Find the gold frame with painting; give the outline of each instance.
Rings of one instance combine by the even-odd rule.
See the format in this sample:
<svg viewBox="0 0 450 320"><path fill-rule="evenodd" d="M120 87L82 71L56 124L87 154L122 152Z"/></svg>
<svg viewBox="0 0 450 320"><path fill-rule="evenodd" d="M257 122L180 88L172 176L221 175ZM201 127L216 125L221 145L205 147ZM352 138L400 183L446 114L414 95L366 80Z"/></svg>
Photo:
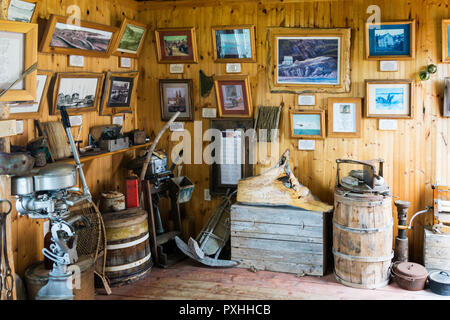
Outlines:
<svg viewBox="0 0 450 320"><path fill-rule="evenodd" d="M138 58L141 51L143 47L144 42L147 31L147 26L146 24L131 20L132 19L125 18L122 22L116 41L113 47L112 54L121 57ZM143 29L143 32L136 50L132 50L121 48L120 47L122 41L124 36L124 34L129 25L134 27L138 29Z"/></svg>
<svg viewBox="0 0 450 320"><path fill-rule="evenodd" d="M155 30L156 46L158 63L176 63L180 64L197 63L198 59L196 36L195 27L189 27L185 28L169 28L159 29ZM186 36L187 48L189 53L185 56L180 55L178 56L171 56L166 54L166 47L164 41L164 36L170 36L174 37L179 36Z"/></svg>
<svg viewBox="0 0 450 320"><path fill-rule="evenodd" d="M305 111L301 110L303 111L292 111L289 113L290 123L291 134L291 138L316 139L321 140L325 139L325 110L311 110ZM320 117L320 134L313 135L309 134L299 134L295 133L294 122L294 116L296 115L319 115Z"/></svg>
<svg viewBox="0 0 450 320"><path fill-rule="evenodd" d="M248 75L227 75L223 76L214 76L214 84L216 96L217 106L219 113L219 118L236 118L234 117L243 118L247 118L252 117L253 113L252 97L251 92L250 84ZM226 110L225 105L225 96L223 86L240 86L242 91L243 99L243 110Z"/></svg>

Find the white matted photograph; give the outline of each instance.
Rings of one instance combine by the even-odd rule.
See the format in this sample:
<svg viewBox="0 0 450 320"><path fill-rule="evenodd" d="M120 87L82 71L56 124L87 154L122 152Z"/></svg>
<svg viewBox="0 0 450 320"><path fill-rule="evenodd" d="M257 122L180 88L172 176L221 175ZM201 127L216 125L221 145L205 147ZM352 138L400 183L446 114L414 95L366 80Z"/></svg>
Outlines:
<svg viewBox="0 0 450 320"><path fill-rule="evenodd" d="M413 90L414 88L412 80L366 80L366 109L365 107L366 117L381 118L413 118L413 113L414 102L413 99Z"/></svg>

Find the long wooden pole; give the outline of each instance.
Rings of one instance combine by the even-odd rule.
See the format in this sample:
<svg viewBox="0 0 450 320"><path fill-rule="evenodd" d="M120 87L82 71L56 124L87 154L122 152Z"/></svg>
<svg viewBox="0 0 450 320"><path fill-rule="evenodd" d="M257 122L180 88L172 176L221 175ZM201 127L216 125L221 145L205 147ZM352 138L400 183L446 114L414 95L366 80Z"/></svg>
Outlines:
<svg viewBox="0 0 450 320"><path fill-rule="evenodd" d="M15 276L14 260L12 246L12 226L11 215L15 211L12 211L7 217L6 224L7 246L7 253L12 275ZM11 199L11 180L10 176L6 175L0 175L0 199ZM5 103L0 102L0 120L4 120L9 118L9 105ZM0 152L10 152L10 141L9 137L0 138ZM14 282L13 285L13 299L16 300L16 287ZM7 209L4 203L0 209L1 210L5 210ZM1 300L5 299L4 291L1 294Z"/></svg>

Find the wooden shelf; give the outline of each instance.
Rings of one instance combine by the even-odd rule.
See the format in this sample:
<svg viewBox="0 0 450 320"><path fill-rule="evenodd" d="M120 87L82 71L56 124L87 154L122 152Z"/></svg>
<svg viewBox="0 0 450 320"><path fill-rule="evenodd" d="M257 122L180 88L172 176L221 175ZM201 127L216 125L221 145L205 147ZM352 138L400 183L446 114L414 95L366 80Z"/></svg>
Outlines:
<svg viewBox="0 0 450 320"><path fill-rule="evenodd" d="M86 156L82 156L80 157L80 161L81 163L91 161L96 159L114 155L117 154L123 153L129 151L138 149L148 147L153 143L149 142L144 144L140 145L131 146L131 147L111 152L107 152L94 155ZM73 164L75 164L75 160L72 158L68 158L66 159L61 159L57 161L60 162L65 162Z"/></svg>

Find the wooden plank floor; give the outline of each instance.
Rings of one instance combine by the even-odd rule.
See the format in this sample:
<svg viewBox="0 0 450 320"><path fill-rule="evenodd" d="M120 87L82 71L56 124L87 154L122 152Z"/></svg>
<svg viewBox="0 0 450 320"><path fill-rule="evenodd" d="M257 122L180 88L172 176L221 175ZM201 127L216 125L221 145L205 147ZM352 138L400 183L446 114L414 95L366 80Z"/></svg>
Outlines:
<svg viewBox="0 0 450 320"><path fill-rule="evenodd" d="M284 300L291 299L305 299L324 300L328 299L351 300L357 300L366 299L377 300L446 299L450 301L450 297L445 297L433 294L429 289L417 292L408 291L400 288L394 283L380 289L374 290L357 289L344 286L336 282L332 274L328 274L324 277L314 277L310 276L298 277L292 274L279 273L264 271L252 272L246 269L234 268L215 269L206 267L189 260L186 260L167 269L153 268L150 274L145 278L132 284L120 287L112 288L112 295L108 296L100 292L96 296L96 300L115 300L180 299L202 299L207 300L211 299L224 300L233 299L237 300L280 299Z"/></svg>

